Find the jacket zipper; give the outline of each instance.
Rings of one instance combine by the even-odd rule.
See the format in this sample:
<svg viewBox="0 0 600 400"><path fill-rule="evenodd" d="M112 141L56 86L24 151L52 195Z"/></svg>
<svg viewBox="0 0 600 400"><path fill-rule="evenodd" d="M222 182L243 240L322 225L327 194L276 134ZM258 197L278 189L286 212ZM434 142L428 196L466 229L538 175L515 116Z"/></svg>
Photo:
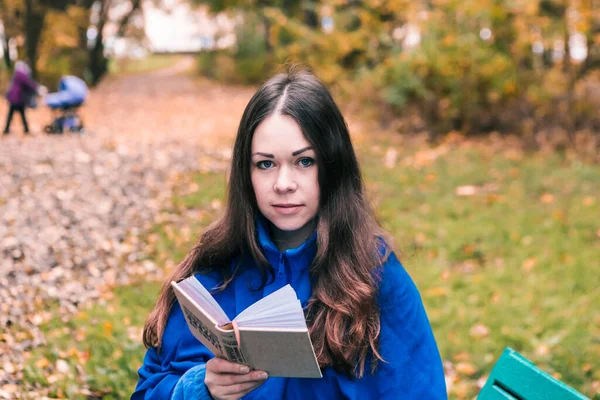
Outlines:
<svg viewBox="0 0 600 400"><path fill-rule="evenodd" d="M283 277L284 263L284 255L285 254L281 253L279 259L278 273L278 277Z"/></svg>

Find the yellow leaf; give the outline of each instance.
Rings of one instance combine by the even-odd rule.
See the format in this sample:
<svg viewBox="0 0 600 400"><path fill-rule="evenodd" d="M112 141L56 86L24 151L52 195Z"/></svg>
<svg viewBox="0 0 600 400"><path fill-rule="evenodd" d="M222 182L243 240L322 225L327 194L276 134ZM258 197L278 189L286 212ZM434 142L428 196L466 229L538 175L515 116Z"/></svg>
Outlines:
<svg viewBox="0 0 600 400"><path fill-rule="evenodd" d="M1 387L2 391L6 392L7 393L16 393L18 388L19 387L15 384L6 384Z"/></svg>
<svg viewBox="0 0 600 400"><path fill-rule="evenodd" d="M90 353L89 350L85 350L87 351L79 352L77 353L78 359L80 364L86 364L90 357Z"/></svg>
<svg viewBox="0 0 600 400"><path fill-rule="evenodd" d="M541 197L540 200L542 203L547 204L551 203L554 201L554 197L552 194L548 193L544 193Z"/></svg>
<svg viewBox="0 0 600 400"><path fill-rule="evenodd" d="M456 366L456 371L463 375L466 375L470 376L474 375L477 371L477 368L472 364L468 362L459 362Z"/></svg>
<svg viewBox="0 0 600 400"><path fill-rule="evenodd" d="M490 329L485 325L481 323L476 323L470 330L470 335L475 338L478 339L484 338L488 336L490 332Z"/></svg>
<svg viewBox="0 0 600 400"><path fill-rule="evenodd" d="M34 365L38 368L41 369L43 369L49 366L50 364L49 360L45 358L39 359L41 360L36 361Z"/></svg>
<svg viewBox="0 0 600 400"><path fill-rule="evenodd" d="M463 185L465 186L460 186L455 189L455 192L457 196L472 196L478 193L478 187L477 187L473 185Z"/></svg>
<svg viewBox="0 0 600 400"><path fill-rule="evenodd" d="M526 260L525 261L523 264L523 269L526 271L531 271L535 266L537 262L537 259L534 257Z"/></svg>
<svg viewBox="0 0 600 400"><path fill-rule="evenodd" d="M435 297L444 296L448 294L448 289L445 287L434 287L436 288L431 288L425 291L425 296L430 297Z"/></svg>
<svg viewBox="0 0 600 400"><path fill-rule="evenodd" d="M80 342L85 340L87 336L87 334L85 330L83 329L78 329L75 333L74 337L76 341Z"/></svg>
<svg viewBox="0 0 600 400"><path fill-rule="evenodd" d="M488 194L486 198L486 201L487 205L491 205L499 202L500 200L500 196L496 194Z"/></svg>
<svg viewBox="0 0 600 400"><path fill-rule="evenodd" d="M500 293L496 292L492 295L491 303L492 301L492 304L496 304L500 301L501 297L502 297Z"/></svg>
<svg viewBox="0 0 600 400"><path fill-rule="evenodd" d="M562 379L562 374L558 372L554 372L551 374L555 379L560 380Z"/></svg>
<svg viewBox="0 0 600 400"><path fill-rule="evenodd" d="M543 343L544 344L540 344L536 350L536 353L541 356L545 356L545 355L549 354L549 349L548 345Z"/></svg>
<svg viewBox="0 0 600 400"><path fill-rule="evenodd" d="M476 249L474 245L473 244L464 245L462 249L464 254L468 256L473 254L474 253Z"/></svg>
<svg viewBox="0 0 600 400"><path fill-rule="evenodd" d="M106 336L111 336L113 332L113 325L111 322L107 321L103 323L104 332Z"/></svg>
<svg viewBox="0 0 600 400"><path fill-rule="evenodd" d="M471 355L468 353L464 351L458 353L453 356L453 359L460 362L461 361L470 361L471 359Z"/></svg>
<svg viewBox="0 0 600 400"><path fill-rule="evenodd" d="M586 206L592 206L595 202L595 198L591 196L588 196L584 198L583 203Z"/></svg>

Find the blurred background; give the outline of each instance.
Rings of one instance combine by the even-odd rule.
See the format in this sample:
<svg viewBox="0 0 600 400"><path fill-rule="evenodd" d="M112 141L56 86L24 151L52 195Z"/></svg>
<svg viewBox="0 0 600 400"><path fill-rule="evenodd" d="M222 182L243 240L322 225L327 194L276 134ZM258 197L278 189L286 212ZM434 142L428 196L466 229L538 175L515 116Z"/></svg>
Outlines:
<svg viewBox="0 0 600 400"><path fill-rule="evenodd" d="M600 150L600 0L397 0L262 0L244 1L158 0L0 0L0 91L7 91L16 61L27 61L34 79L55 93L63 76L73 75L83 79L91 90L81 110L86 132L47 136L42 129L54 116L41 97L37 109L27 109L32 135L22 135L19 117L13 120L11 132L0 141L0 398L128 398L144 353L140 332L166 274L180 261L204 227L218 216L222 208L230 149L243 109L259 84L291 63L308 66L329 86L344 111L360 156L370 197L382 224L394 236L400 257L421 291L442 354L450 398L474 399L505 346L513 347L547 372L590 397L600 393ZM2 124L9 104L1 104Z"/></svg>

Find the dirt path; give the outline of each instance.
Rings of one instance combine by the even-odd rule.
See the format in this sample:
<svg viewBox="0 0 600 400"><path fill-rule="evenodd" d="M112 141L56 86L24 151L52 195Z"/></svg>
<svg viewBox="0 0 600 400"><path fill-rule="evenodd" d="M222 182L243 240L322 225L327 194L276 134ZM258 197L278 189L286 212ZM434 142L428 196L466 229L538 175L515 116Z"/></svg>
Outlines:
<svg viewBox="0 0 600 400"><path fill-rule="evenodd" d="M147 74L107 78L90 96L89 104L86 108L86 121L91 131L99 135L120 140L127 136L141 141L160 142L173 140L188 144L192 143L210 147L229 147L244 108L253 93L252 89L222 86L211 82L195 79L184 73L192 66L193 59L183 59L179 64L167 69Z"/></svg>
<svg viewBox="0 0 600 400"><path fill-rule="evenodd" d="M15 398L22 383L25 353L47 342L38 326L53 317L41 307L51 300L59 301L61 314L71 314L82 303L96 299L116 285L129 283L136 274L160 279L160 269L147 260L147 245L137 238L159 220L161 211L170 205L173 188L192 172L202 169L223 170L229 157L231 144L244 107L253 93L253 89L227 87L194 78L184 72L193 67L193 59L184 59L179 64L164 70L146 74L109 77L91 92L82 113L88 134L45 135L41 128L51 120L51 112L43 108L29 112L32 135L23 135L20 120L14 121L10 135L0 138L0 398ZM0 116L6 114L4 101L0 107Z"/></svg>

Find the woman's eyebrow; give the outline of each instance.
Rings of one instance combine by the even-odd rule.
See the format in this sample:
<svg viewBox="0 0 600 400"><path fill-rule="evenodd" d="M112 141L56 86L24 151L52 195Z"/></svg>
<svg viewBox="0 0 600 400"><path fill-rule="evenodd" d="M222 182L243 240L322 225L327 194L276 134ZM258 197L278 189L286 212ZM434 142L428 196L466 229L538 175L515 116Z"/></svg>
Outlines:
<svg viewBox="0 0 600 400"><path fill-rule="evenodd" d="M293 152L292 155L292 156L296 156L304 152L315 148L311 147L313 146L309 146ZM256 152L251 155L253 156L257 155L269 158L275 158L273 154L260 152Z"/></svg>
<svg viewBox="0 0 600 400"><path fill-rule="evenodd" d="M314 148L311 146L309 146L304 148L293 152L292 155L292 156L296 156L308 150L310 150Z"/></svg>
<svg viewBox="0 0 600 400"><path fill-rule="evenodd" d="M274 158L274 155L273 154L258 152L256 152L252 154L252 156L257 155L263 156L269 158Z"/></svg>

